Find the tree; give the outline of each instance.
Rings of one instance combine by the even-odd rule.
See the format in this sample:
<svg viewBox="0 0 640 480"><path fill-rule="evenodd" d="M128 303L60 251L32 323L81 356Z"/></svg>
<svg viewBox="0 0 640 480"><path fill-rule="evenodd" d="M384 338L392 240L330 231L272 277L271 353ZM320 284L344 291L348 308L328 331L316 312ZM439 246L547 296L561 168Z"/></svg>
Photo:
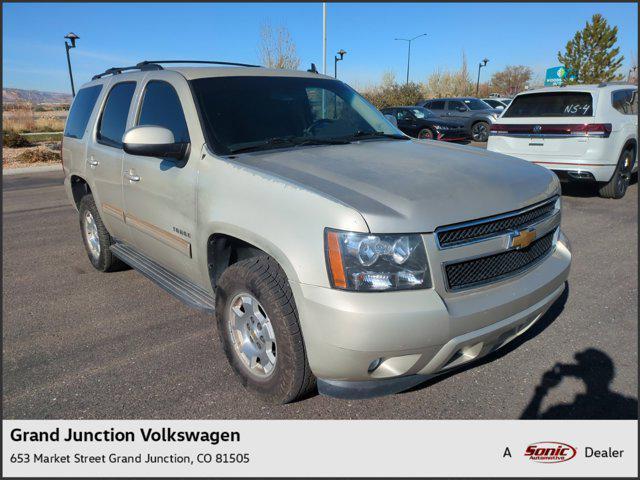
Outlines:
<svg viewBox="0 0 640 480"><path fill-rule="evenodd" d="M265 66L270 68L291 69L296 70L301 62L297 54L296 47L291 37L289 32L285 27L281 26L274 30L270 24L264 24L261 30L260 53L262 62Z"/></svg>
<svg viewBox="0 0 640 480"><path fill-rule="evenodd" d="M385 71L382 77L380 85L362 92L363 96L377 108L380 109L387 107L407 105L414 105L424 98L419 84L413 82L398 84L393 73L389 71Z"/></svg>
<svg viewBox="0 0 640 480"><path fill-rule="evenodd" d="M584 28L576 33L572 39L566 45L564 54L558 51L558 59L565 67L569 73L575 75L575 79L571 80L568 74L563 82L568 84L572 83L591 84L607 81L620 80L623 76L617 73L622 64L624 57L618 56L620 48L616 47L618 26L610 27L605 18L599 14L594 14L591 23L587 22Z"/></svg>
<svg viewBox="0 0 640 480"><path fill-rule="evenodd" d="M446 70L442 71L438 69L429 76L424 86L425 96L432 98L439 98L453 96L468 96L474 94L474 85L471 80L468 69L466 56L463 51L461 66L459 70L455 71L450 71Z"/></svg>
<svg viewBox="0 0 640 480"><path fill-rule="evenodd" d="M491 88L492 92L498 93L509 96L512 96L524 90L526 85L529 83L533 74L532 69L526 66L521 65L513 66L506 66L504 70L494 73L491 78Z"/></svg>

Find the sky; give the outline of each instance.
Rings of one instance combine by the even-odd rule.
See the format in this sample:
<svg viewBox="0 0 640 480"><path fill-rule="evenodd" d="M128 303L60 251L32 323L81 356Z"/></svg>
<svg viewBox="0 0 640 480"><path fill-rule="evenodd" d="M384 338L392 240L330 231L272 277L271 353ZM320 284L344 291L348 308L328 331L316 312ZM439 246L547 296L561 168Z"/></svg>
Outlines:
<svg viewBox="0 0 640 480"><path fill-rule="evenodd" d="M314 63L322 70L322 3L203 4L193 3L83 4L3 3L3 87L70 92L63 36L71 31L80 36L76 49L70 50L76 86L85 83L92 75L112 66L132 65L142 60L175 59L200 59L258 63L261 25L283 26L289 29L304 70ZM347 53L338 66L338 77L358 89L379 82L385 71L392 71L400 82L406 77L407 43L393 40L427 33L412 44L410 76L412 81L424 81L432 71L459 68L463 52L467 58L474 81L479 63L485 57L490 60L482 72L481 82L508 65L529 65L542 80L546 69L558 65L557 54L594 13L601 13L611 24L619 26L618 45L625 58L623 74L628 73L631 57L637 57L638 32L637 3L596 3L481 4L447 3L327 3L327 74L333 74L335 52L343 48Z"/></svg>

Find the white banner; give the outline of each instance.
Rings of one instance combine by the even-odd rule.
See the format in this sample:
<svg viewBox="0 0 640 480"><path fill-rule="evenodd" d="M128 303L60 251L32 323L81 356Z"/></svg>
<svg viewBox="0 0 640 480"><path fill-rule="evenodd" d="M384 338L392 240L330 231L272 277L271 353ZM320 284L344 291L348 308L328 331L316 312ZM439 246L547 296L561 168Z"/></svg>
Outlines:
<svg viewBox="0 0 640 480"><path fill-rule="evenodd" d="M232 421L116 420L112 421L52 420L3 420L3 475L12 477L29 476L96 476L107 477L130 476L239 476L248 477L299 476L383 477L390 476L463 476L510 477L525 476L636 477L638 473L638 421L279 421Z"/></svg>

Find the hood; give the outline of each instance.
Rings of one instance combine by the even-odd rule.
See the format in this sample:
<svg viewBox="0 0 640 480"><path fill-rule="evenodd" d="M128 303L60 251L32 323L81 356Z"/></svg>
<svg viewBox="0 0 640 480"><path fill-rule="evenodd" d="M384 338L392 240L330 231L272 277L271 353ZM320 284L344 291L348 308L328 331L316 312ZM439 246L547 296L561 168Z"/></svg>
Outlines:
<svg viewBox="0 0 640 480"><path fill-rule="evenodd" d="M410 140L404 141L383 140L359 142L345 145L321 146L273 150L239 155L233 161L289 181L353 208L360 212L373 233L431 233L436 227L480 218L515 210L549 198L559 190L559 183L554 174L546 169L516 158L472 147L447 144L442 142Z"/></svg>

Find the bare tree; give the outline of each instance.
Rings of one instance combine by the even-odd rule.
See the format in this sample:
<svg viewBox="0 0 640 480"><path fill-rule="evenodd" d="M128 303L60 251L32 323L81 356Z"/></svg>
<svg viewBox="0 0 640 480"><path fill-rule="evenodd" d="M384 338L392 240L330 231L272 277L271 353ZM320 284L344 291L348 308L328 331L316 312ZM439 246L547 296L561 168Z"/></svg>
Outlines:
<svg viewBox="0 0 640 480"><path fill-rule="evenodd" d="M527 66L520 65L516 66L507 66L504 70L497 72L492 75L491 82L492 89L498 93L511 96L523 91L530 81L533 74L532 70Z"/></svg>
<svg viewBox="0 0 640 480"><path fill-rule="evenodd" d="M459 70L455 71L442 70L438 69L429 76L426 83L423 85L425 96L429 98L437 98L461 96L468 96L472 94L474 90L474 86L470 78L466 57L466 55L463 51L461 66Z"/></svg>
<svg viewBox="0 0 640 480"><path fill-rule="evenodd" d="M287 28L281 25L275 29L269 24L264 24L261 29L260 54L262 62L265 66L270 68L291 69L296 70L301 62L297 54L296 47Z"/></svg>

